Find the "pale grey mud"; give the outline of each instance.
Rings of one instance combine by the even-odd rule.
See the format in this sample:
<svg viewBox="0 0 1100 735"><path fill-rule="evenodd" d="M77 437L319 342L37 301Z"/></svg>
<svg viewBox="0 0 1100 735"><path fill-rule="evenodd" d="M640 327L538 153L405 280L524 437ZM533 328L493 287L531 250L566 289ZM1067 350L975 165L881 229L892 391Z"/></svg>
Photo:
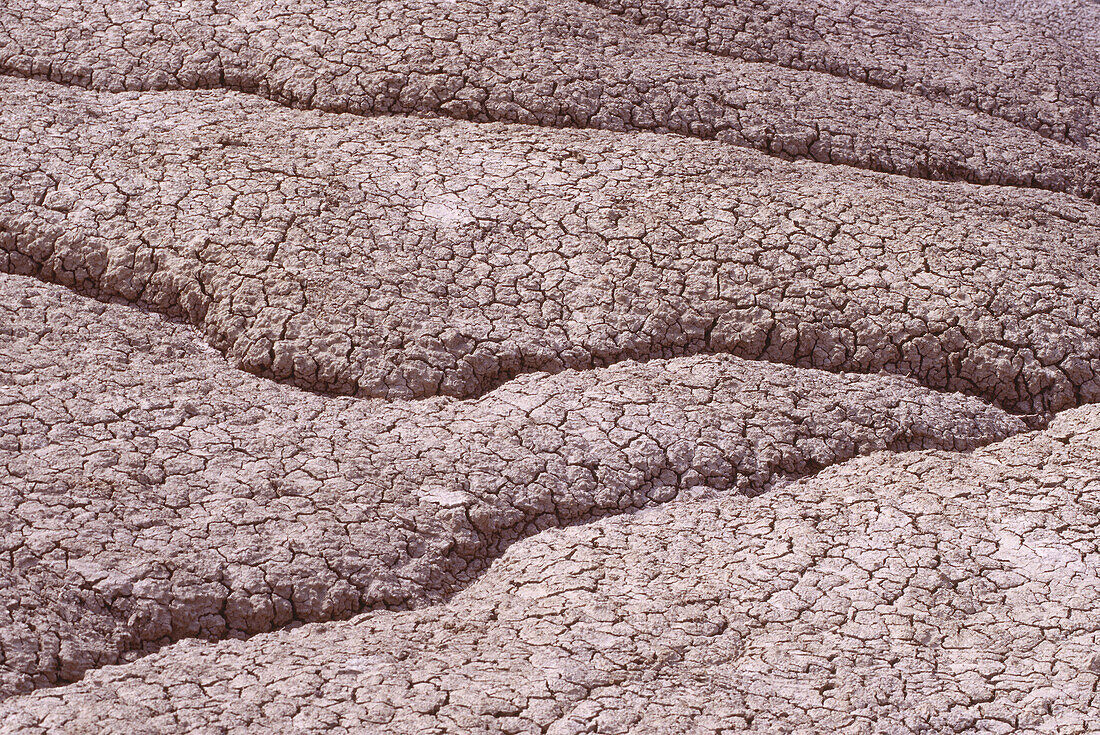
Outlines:
<svg viewBox="0 0 1100 735"><path fill-rule="evenodd" d="M0 8L0 733L110 733L1094 733L1100 722L1100 8L1094 0L513 0L12 0Z"/></svg>

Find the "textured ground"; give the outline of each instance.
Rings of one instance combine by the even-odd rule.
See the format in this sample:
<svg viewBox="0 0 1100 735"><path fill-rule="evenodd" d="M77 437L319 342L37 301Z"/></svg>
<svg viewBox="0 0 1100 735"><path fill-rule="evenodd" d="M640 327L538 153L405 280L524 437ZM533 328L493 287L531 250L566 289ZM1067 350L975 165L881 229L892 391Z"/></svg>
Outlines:
<svg viewBox="0 0 1100 735"><path fill-rule="evenodd" d="M751 0L276 0L179 2L12 0L0 8L0 733L335 732L706 733L1083 733L1100 731L1100 8L1094 0L835 1Z"/></svg>

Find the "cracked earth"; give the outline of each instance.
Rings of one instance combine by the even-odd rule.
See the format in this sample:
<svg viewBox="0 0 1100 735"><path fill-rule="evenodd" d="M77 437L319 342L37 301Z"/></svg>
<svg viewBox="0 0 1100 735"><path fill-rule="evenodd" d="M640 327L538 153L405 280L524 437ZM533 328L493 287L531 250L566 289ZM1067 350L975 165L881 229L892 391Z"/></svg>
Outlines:
<svg viewBox="0 0 1100 735"><path fill-rule="evenodd" d="M0 9L0 733L60 733L1097 733L1100 726L1100 5L1094 0L363 0L7 0Z"/></svg>

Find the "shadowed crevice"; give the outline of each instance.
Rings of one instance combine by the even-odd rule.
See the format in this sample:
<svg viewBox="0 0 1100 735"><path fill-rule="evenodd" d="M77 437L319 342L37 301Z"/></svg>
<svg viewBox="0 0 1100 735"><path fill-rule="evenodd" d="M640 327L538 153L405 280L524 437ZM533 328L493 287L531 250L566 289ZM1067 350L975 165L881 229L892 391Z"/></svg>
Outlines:
<svg viewBox="0 0 1100 735"><path fill-rule="evenodd" d="M305 623L344 619L371 609L403 609L441 602L471 583L513 543L542 532L700 495L767 492L776 485L874 451L929 449L964 451L1028 430L1023 421L973 399L927 391L911 381L887 376L839 375L718 356L618 364L605 369L521 376L474 401L381 402L317 396L241 374L213 352L196 350L192 328L119 304L97 303L27 279L9 277L5 286L13 312L14 376L21 375L20 361L54 365L15 393L8 410L30 425L69 413L73 418L22 440L28 446L5 498L17 522L5 609L18 617L5 627L7 667L31 666L16 690L78 680L90 668L130 661L184 638L239 638ZM97 457L119 457L96 470L66 459L105 420L116 439L97 439ZM73 528L44 550L19 536L46 538L57 528ZM214 427L220 436L215 450L201 443L204 427ZM161 468L189 461L191 469L166 476ZM139 376L143 386L127 394L117 388ZM56 326L45 334L36 326L41 319ZM88 345L74 344L74 334L86 334Z"/></svg>
<svg viewBox="0 0 1100 735"><path fill-rule="evenodd" d="M972 91L970 96L975 97L970 104L960 101L957 94L951 94L942 82L930 86L905 80L903 71L896 69L855 67L855 73L840 59L819 58L814 59L813 49L803 49L790 39L784 39L792 45L788 52L800 51L811 56L809 61L790 53L785 55L773 47L745 47L725 38L730 47L723 47L721 38L712 40L710 33L714 28L699 28L686 21L683 27L674 19L672 32L661 29L662 22L671 19L672 15L662 16L655 7L650 6L643 0L639 5L623 5L620 0L581 0L604 11L609 15L625 20L648 33L697 52L749 64L782 68L801 73L822 75L867 86L881 91L901 93L917 99L950 105L961 111L984 115L1010 124L1027 134L1034 134L1085 150L1091 147L1081 138L1044 129L1032 120L1036 127L1029 127L1019 114L1012 115L990 106L983 106L980 94ZM707 10L717 11L703 3L701 10L708 20L716 20L705 14ZM667 13L686 8L662 8ZM692 31L702 34L700 38L692 38ZM1058 39L1043 37L1050 44ZM776 11L777 15L769 19L774 21L783 11ZM885 77L895 77L893 84ZM1086 194L1085 198L1097 199Z"/></svg>
<svg viewBox="0 0 1100 735"><path fill-rule="evenodd" d="M709 141L749 149L783 161L803 160L913 179L981 186L1031 189L1071 195L1100 205L1100 184L1087 175L1087 183L1075 182L1072 176L1057 176L1051 181L1038 181L1033 176L1000 172L992 179L986 174L958 161L948 162L913 161L905 165L904 170L872 153L860 161L845 160L828 155L817 155L807 152L782 150L784 133L777 130L765 130L758 140L749 141L738 131L726 130L695 134L659 127L622 130L577 124L551 124L536 123L537 127L553 129L602 130L624 134L647 133ZM365 111L350 105L325 106L282 93L275 93L264 85L228 85L222 86L209 85L158 90L128 90L116 94L159 94L178 91L225 91L251 95L288 108L332 114L348 114L363 118L382 117L416 117L426 119L447 119L474 124L497 124L527 127L533 123L499 117L480 117L457 114L452 115L440 110L402 110L397 112ZM101 91L93 87L50 75L23 75L0 68L0 77L42 81L74 88ZM813 141L799 143L798 148L816 149L814 143L822 137L819 130ZM883 87L884 91L896 92L922 99L929 98ZM825 75L834 78L855 82L847 77ZM975 112L966 108L956 108L968 112ZM825 73L806 69L810 73Z"/></svg>

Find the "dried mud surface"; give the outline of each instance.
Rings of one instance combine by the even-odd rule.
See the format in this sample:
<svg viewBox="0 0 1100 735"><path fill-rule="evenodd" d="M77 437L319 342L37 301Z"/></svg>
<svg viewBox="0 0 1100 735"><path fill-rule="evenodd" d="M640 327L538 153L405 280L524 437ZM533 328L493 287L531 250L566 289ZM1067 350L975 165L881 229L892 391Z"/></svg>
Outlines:
<svg viewBox="0 0 1100 735"><path fill-rule="evenodd" d="M0 733L728 733L1089 733L1100 723L1100 29L1100 6L1091 0L821 1L765 0L404 0L181 2L15 0L0 7Z"/></svg>

